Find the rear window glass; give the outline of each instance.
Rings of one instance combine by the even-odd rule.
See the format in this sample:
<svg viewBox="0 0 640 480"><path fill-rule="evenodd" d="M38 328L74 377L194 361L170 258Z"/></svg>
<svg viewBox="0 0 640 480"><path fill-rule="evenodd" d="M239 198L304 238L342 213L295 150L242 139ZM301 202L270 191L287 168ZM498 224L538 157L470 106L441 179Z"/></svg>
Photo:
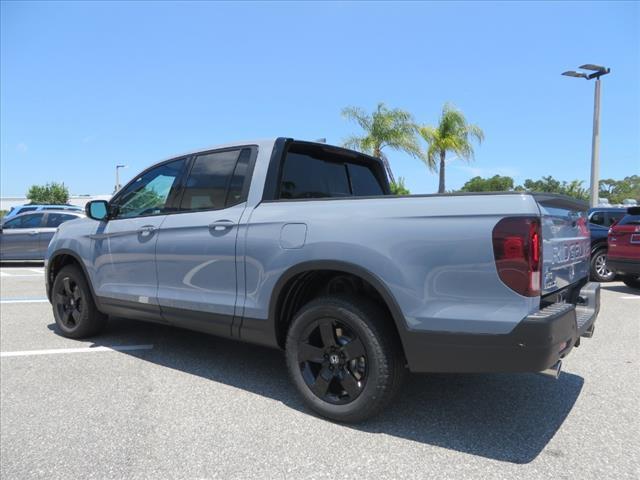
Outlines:
<svg viewBox="0 0 640 480"><path fill-rule="evenodd" d="M281 185L281 198L289 199L343 197L351 195L345 164L328 161L305 154L297 153L289 153L285 160Z"/></svg>
<svg viewBox="0 0 640 480"><path fill-rule="evenodd" d="M348 169L354 196L370 196L383 195L384 193L378 180L371 169L363 165L348 163Z"/></svg>
<svg viewBox="0 0 640 480"><path fill-rule="evenodd" d="M294 145L285 158L281 176L279 199L327 198L384 195L384 189L375 171L376 165L362 164L354 160L352 155L344 154L338 151L327 151L320 148Z"/></svg>
<svg viewBox="0 0 640 480"><path fill-rule="evenodd" d="M640 215L626 215L626 216L622 218L618 224L619 225L640 225Z"/></svg>

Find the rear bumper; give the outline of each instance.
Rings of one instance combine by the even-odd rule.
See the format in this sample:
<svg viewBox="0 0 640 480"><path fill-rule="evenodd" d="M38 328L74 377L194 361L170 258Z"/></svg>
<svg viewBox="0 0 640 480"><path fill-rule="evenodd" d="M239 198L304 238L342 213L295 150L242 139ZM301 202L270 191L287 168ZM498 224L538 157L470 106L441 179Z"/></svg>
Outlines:
<svg viewBox="0 0 640 480"><path fill-rule="evenodd" d="M589 282L580 291L578 305L563 303L555 303L524 318L512 332L502 335L488 335L430 332L406 332L403 336L403 342L410 370L416 372L538 372L548 368L567 355L579 343L580 337L592 337L595 321L600 309L600 283Z"/></svg>
<svg viewBox="0 0 640 480"><path fill-rule="evenodd" d="M615 257L607 257L607 267L611 270L616 272L616 274L623 275L640 275L640 260L619 258Z"/></svg>

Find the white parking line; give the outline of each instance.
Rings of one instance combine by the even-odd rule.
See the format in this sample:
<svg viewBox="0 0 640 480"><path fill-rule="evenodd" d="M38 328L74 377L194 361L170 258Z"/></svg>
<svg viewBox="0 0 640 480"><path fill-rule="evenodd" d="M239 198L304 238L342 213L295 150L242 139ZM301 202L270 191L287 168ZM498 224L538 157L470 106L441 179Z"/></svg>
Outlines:
<svg viewBox="0 0 640 480"><path fill-rule="evenodd" d="M0 300L0 304L6 304L27 303L48 303L49 301L48 299L44 298L36 298L32 299L2 299Z"/></svg>
<svg viewBox="0 0 640 480"><path fill-rule="evenodd" d="M621 299L628 300L640 300L640 295L638 296L628 296L620 297Z"/></svg>
<svg viewBox="0 0 640 480"><path fill-rule="evenodd" d="M144 344L142 345L137 345L115 346L109 347L103 346L79 348L53 349L6 352L0 352L0 357L34 356L35 355L61 354L78 353L86 353L107 352L122 351L145 350L153 349L154 345L150 344Z"/></svg>

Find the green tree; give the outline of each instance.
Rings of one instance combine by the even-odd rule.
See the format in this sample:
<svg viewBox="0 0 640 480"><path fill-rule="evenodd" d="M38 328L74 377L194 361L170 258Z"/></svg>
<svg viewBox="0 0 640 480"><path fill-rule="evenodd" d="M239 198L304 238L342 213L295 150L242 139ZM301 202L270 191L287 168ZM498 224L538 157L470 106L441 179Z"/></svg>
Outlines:
<svg viewBox="0 0 640 480"><path fill-rule="evenodd" d="M545 176L538 180L526 179L523 186L516 187L516 190L521 190L525 191L538 192L555 193L565 195L582 200L589 200L589 193L587 189L582 186L583 182L578 180L574 180L570 182L558 180L549 175L550 176Z"/></svg>
<svg viewBox="0 0 640 480"><path fill-rule="evenodd" d="M465 183L461 190L465 192L476 192L499 191L509 191L514 189L514 182L513 178L506 176L494 175L493 177L487 178L483 178L479 176L474 177Z"/></svg>
<svg viewBox="0 0 640 480"><path fill-rule="evenodd" d="M390 185L391 193L394 195L410 195L410 191L409 190L405 185L405 180L403 177L399 177L397 181L398 182L391 182Z"/></svg>
<svg viewBox="0 0 640 480"><path fill-rule="evenodd" d="M439 122L437 127L425 126L419 128L419 133L428 144L428 148L423 158L431 170L435 172L439 158L439 184L438 193L445 193L445 165L447 152L452 152L462 159L468 161L472 160L474 156L474 150L472 144L474 139L480 144L484 138L484 133L478 125L468 124L463 113L447 102L443 108Z"/></svg>
<svg viewBox="0 0 640 480"><path fill-rule="evenodd" d="M68 202L69 196L68 188L62 183L52 182L45 185L32 185L25 196L34 204L65 204Z"/></svg>
<svg viewBox="0 0 640 480"><path fill-rule="evenodd" d="M611 204L618 204L627 199L634 199L640 202L640 175L632 175L620 180L608 179L604 179L599 182L599 196L602 198L607 198Z"/></svg>
<svg viewBox="0 0 640 480"><path fill-rule="evenodd" d="M347 107L342 110L342 117L355 122L365 131L363 135L349 137L343 142L343 146L363 152L382 159L390 181L394 184L395 180L388 159L383 150L387 148L404 152L416 158L421 158L421 152L417 137L417 128L411 114L401 109L388 109L384 103L378 103L376 110L370 114L357 107Z"/></svg>

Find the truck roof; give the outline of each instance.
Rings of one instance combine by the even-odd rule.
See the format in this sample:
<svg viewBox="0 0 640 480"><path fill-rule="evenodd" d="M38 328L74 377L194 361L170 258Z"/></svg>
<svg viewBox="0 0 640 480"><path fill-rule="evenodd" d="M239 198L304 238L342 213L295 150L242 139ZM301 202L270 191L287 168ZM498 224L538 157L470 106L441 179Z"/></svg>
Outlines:
<svg viewBox="0 0 640 480"><path fill-rule="evenodd" d="M260 148L272 148L275 143L282 138L290 141L301 142L311 145L317 145L321 147L332 148L356 153L356 154L368 157L375 158L370 155L337 145L322 142L306 140L283 136L281 137L277 137L267 138L248 140L229 142L196 149L172 155L156 163L184 156L196 154L213 150L229 148L246 145L256 145Z"/></svg>

